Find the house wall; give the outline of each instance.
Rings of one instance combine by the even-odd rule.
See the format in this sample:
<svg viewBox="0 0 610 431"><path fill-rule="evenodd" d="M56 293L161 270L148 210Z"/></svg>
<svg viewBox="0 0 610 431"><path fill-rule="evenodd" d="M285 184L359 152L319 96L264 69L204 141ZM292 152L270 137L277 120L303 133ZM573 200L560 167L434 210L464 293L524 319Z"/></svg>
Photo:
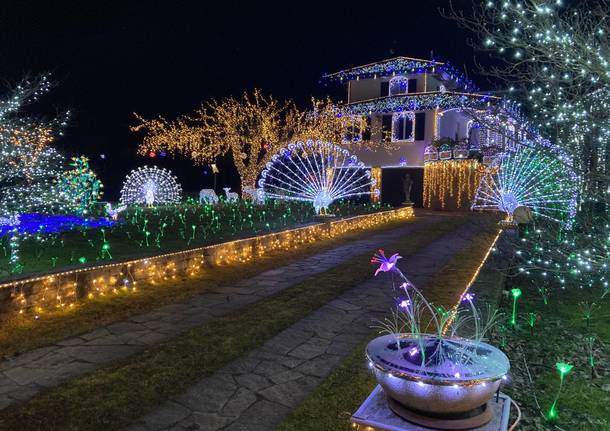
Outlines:
<svg viewBox="0 0 610 431"><path fill-rule="evenodd" d="M349 103L351 103L390 95L388 94L381 94L381 83L390 81L393 77L381 77L383 78L371 79L363 79L350 81L348 88ZM401 75L411 79L417 79L417 92L430 92L437 91L441 83L435 75L426 73L419 73L415 74Z"/></svg>
<svg viewBox="0 0 610 431"><path fill-rule="evenodd" d="M351 81L348 88L349 94L349 99L348 99L350 103L365 100L381 97L380 90L382 80L383 81L388 81L388 79L366 79L364 80L357 80Z"/></svg>
<svg viewBox="0 0 610 431"><path fill-rule="evenodd" d="M425 141L408 142L404 141L392 142L384 143L384 146L390 146L389 150L382 148L375 150L364 148L359 148L356 146L350 146L350 144L342 145L349 149L350 153L354 154L368 167L395 167L401 165L401 157L406 158L407 162L406 166L413 167L423 167L423 153L425 146L429 144Z"/></svg>
<svg viewBox="0 0 610 431"><path fill-rule="evenodd" d="M455 138L457 133L458 138L461 139L466 138L468 133L468 123L471 119L461 111L456 109L443 112L439 118L439 137L446 137Z"/></svg>

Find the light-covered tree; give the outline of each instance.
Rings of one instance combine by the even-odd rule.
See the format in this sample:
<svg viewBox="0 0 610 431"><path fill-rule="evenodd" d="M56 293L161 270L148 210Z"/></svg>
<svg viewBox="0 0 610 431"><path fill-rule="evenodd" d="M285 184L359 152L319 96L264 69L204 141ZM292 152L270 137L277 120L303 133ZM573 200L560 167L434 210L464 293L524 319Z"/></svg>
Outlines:
<svg viewBox="0 0 610 431"><path fill-rule="evenodd" d="M61 205L61 197L56 189L56 181L61 171L63 158L50 144L59 136L66 123L69 112L47 119L27 113L27 107L49 91L51 87L48 77L44 75L30 80L26 79L20 84L8 90L0 99L0 216L9 216L28 211L37 211L55 209Z"/></svg>
<svg viewBox="0 0 610 431"><path fill-rule="evenodd" d="M450 10L442 13L476 35L473 46L481 52L489 54L494 61L488 67L479 63L480 70L506 86L507 92L515 102L503 106L520 106L533 123L533 127L522 130L520 145L544 145L566 164L566 170L573 169L579 178L580 198L574 228L566 232L554 223L538 219L534 230L516 244L515 270L532 276L541 284L551 282L563 285L596 286L608 289L609 228L610 152L610 59L608 17L610 3L606 0L585 0L580 2L492 0L483 2L473 1L472 11L457 10L450 2ZM506 122L497 120L507 110L493 109L483 113L472 113L476 120L491 129Z"/></svg>
<svg viewBox="0 0 610 431"><path fill-rule="evenodd" d="M196 164L210 163L225 155L231 156L241 178L241 186L254 188L256 179L266 164L279 148L291 142L312 139L356 146L365 146L371 142L366 136L376 132L366 117L344 115L330 99L319 100L313 99L311 109L300 111L292 101L280 102L269 96L264 96L258 88L251 95L246 93L239 99L231 97L206 102L193 115L180 117L173 122L160 117L148 121L135 113L140 123L130 128L133 132L146 132L138 151L142 155L164 151L188 157Z"/></svg>
<svg viewBox="0 0 610 431"><path fill-rule="evenodd" d="M83 155L78 157L72 157L72 162L68 165L72 168L61 173L58 182L59 190L65 200L67 205L73 210L80 214L87 214L91 208L101 197L103 193L103 185L97 175L89 166L89 159Z"/></svg>
<svg viewBox="0 0 610 431"><path fill-rule="evenodd" d="M483 72L504 83L514 98L519 100L534 123L545 135L574 156L575 167L584 179L584 191L604 196L610 181L610 151L608 143L610 136L610 38L609 18L610 2L606 0L586 0L575 2L524 0L490 0L473 2L472 11L464 12L451 5L449 10L443 14L477 35L479 39L473 44L477 49L491 54L495 60L491 65L480 68Z"/></svg>
<svg viewBox="0 0 610 431"><path fill-rule="evenodd" d="M188 157L196 164L215 162L219 157L227 155L231 157L240 176L242 189L246 187L255 187L256 178L279 145L290 140L301 115L292 102L280 102L270 96L264 96L258 88L252 94L244 93L241 98L228 97L221 100L213 100L206 102L192 116L183 116L174 121L169 121L161 117L151 120L147 120L136 114L139 124L130 129L135 132L142 131L146 132L138 153L145 155L152 151L163 151Z"/></svg>

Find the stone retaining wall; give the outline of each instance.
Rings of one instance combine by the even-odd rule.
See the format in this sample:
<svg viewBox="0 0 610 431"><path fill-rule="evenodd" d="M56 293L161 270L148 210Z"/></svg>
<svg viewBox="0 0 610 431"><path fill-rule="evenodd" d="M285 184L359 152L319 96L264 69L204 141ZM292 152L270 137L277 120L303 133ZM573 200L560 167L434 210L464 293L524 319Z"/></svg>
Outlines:
<svg viewBox="0 0 610 431"><path fill-rule="evenodd" d="M313 224L298 228L208 246L149 257L78 268L15 279L0 284L0 316L16 312L31 312L35 315L54 308L72 307L79 299L113 294L122 289L128 290L143 287L148 283L154 283L189 275L194 276L207 267L227 265L237 265L254 259L274 250L282 249L286 250L299 248L307 244L328 238L339 236L352 231L365 229L395 220L412 218L414 213L412 208L398 208L396 209Z"/></svg>

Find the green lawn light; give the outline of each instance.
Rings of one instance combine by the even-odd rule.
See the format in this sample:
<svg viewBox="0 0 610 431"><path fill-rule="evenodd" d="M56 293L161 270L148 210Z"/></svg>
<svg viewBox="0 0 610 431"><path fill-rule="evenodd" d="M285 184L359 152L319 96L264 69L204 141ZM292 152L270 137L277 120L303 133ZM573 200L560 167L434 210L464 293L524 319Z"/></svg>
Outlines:
<svg viewBox="0 0 610 431"><path fill-rule="evenodd" d="M533 331L536 324L538 320L538 316L539 317L537 313L529 312L531 313L528 313L527 321L528 325L530 328L530 333L533 337Z"/></svg>
<svg viewBox="0 0 610 431"><path fill-rule="evenodd" d="M518 288L514 288L511 290L511 294L513 298L513 302L512 313L511 323L513 326L516 325L516 309L517 299L522 295L522 291Z"/></svg>
<svg viewBox="0 0 610 431"><path fill-rule="evenodd" d="M556 365L556 369L558 370L560 377L560 384L556 395L547 416L550 421L555 421L558 415L557 408L557 404L563 385L564 380L567 375L571 370L574 366L567 363L557 362Z"/></svg>
<svg viewBox="0 0 610 431"><path fill-rule="evenodd" d="M102 257L103 259L105 255L106 256L110 259L112 259L112 256L109 250L110 250L110 244L106 242L102 245Z"/></svg>
<svg viewBox="0 0 610 431"><path fill-rule="evenodd" d="M591 369L591 377L595 379L595 363L594 350L596 339L595 335L591 335L584 338L586 351L587 351L587 360L588 364Z"/></svg>

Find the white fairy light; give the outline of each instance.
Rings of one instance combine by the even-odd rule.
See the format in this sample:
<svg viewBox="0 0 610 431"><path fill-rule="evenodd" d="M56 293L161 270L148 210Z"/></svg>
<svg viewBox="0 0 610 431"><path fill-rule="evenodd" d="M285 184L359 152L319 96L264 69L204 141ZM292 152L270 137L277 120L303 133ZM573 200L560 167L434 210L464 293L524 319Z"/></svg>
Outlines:
<svg viewBox="0 0 610 431"><path fill-rule="evenodd" d="M576 212L577 190L577 178L572 170L555 157L546 154L540 150L525 147L513 152L508 152L499 158L499 164L489 167L477 190L471 209L486 210L498 210L506 213L511 219L515 210L519 207L529 208L534 214L545 218L564 223L567 228L571 227Z"/></svg>
<svg viewBox="0 0 610 431"><path fill-rule="evenodd" d="M127 177L122 187L120 202L124 205L143 204L150 205L176 203L180 201L182 192L182 188L170 171L156 166L151 167L145 166L132 171Z"/></svg>
<svg viewBox="0 0 610 431"><path fill-rule="evenodd" d="M325 212L330 204L336 200L378 193L378 189L372 190L376 183L370 172L354 155L350 155L349 151L329 142L307 140L307 142L292 143L274 155L263 170L258 184L264 191L265 197L273 199L311 201L317 213Z"/></svg>

